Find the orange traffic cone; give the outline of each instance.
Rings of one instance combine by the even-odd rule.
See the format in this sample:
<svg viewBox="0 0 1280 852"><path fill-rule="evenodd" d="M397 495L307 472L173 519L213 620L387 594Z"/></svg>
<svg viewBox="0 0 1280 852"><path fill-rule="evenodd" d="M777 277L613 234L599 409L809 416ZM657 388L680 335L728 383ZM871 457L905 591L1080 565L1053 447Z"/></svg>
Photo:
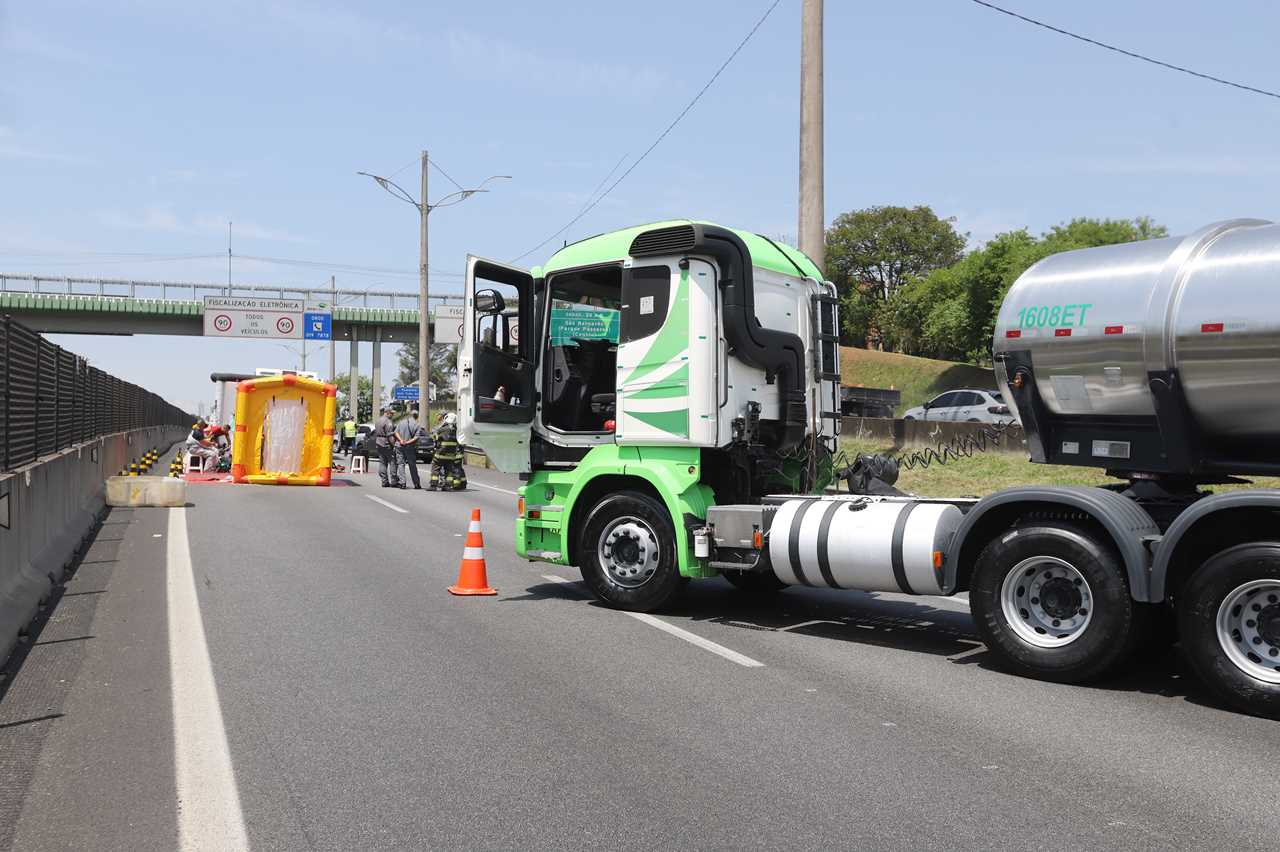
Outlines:
<svg viewBox="0 0 1280 852"><path fill-rule="evenodd" d="M483 548L483 538L480 526L480 510L476 507L472 512L457 584L449 587L448 591L455 595L496 595L498 591L488 586Z"/></svg>

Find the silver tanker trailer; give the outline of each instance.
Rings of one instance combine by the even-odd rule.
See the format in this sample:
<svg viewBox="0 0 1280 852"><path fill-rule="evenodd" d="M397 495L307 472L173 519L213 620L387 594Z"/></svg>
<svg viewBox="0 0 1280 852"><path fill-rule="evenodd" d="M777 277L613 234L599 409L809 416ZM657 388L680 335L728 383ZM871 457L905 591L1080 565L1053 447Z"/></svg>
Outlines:
<svg viewBox="0 0 1280 852"><path fill-rule="evenodd" d="M794 585L948 595L967 590L978 631L992 653L1022 675L1067 682L1090 680L1176 634L1193 669L1222 699L1246 711L1280 718L1280 490L1246 489L1213 494L1207 486L1246 482L1240 476L1280 473L1280 226L1257 220L1234 220L1209 226L1188 236L1074 251L1048 257L1024 273L1011 288L998 315L993 353L997 381L1022 420L1033 462L1104 467L1117 481L1105 487L1014 487L977 500L924 498L910 495L770 496L759 505L711 506L704 527L693 530L698 555L740 586L763 589Z"/></svg>

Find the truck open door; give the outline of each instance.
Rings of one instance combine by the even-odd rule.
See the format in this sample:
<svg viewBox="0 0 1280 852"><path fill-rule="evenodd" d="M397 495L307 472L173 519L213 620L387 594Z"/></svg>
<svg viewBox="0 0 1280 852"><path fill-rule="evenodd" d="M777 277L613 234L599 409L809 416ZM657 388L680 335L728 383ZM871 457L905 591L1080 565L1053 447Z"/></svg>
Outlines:
<svg viewBox="0 0 1280 852"><path fill-rule="evenodd" d="M458 366L459 439L463 444L481 448L498 469L512 474L530 471L529 445L536 402L535 370L537 334L534 328L533 279L529 271L468 255L466 273L466 300Z"/></svg>

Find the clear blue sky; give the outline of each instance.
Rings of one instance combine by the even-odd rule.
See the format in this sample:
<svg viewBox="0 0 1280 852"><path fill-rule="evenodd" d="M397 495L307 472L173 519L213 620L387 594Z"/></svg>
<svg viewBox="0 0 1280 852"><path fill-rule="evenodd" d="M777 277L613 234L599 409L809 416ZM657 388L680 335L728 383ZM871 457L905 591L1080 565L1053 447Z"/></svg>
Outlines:
<svg viewBox="0 0 1280 852"><path fill-rule="evenodd" d="M582 0L352 3L258 2L43 2L0 3L0 268L6 272L225 281L225 258L160 261L101 257L106 251L205 256L225 253L226 220L236 221L236 253L403 269L402 276L338 274L340 286L413 289L418 227L412 210L353 173L358 169L392 173L416 191L416 153L423 147L463 185L500 172L516 179L432 217L434 288L456 290L467 251L506 260L532 247L574 215L620 157L637 158L744 35L769 0L621 3ZM828 1L826 22L827 216L873 204L930 204L978 241L1020 225L1039 231L1073 216L1153 216L1177 233L1225 216L1278 216L1280 102L1144 65L1028 26L963 0ZM667 216L693 216L786 237L795 234L800 0L785 0L697 107L617 190L564 236L571 238ZM1203 3L1006 0L1013 8L1095 37L1262 88L1280 89L1274 42L1280 7L1258 0L1230 0L1206 15ZM208 395L207 373L296 361L278 347L194 338L57 338L102 367L189 406ZM327 271L242 261L234 269L237 283L300 284L327 282ZM452 189L434 172L432 198ZM544 260L559 240L527 259Z"/></svg>

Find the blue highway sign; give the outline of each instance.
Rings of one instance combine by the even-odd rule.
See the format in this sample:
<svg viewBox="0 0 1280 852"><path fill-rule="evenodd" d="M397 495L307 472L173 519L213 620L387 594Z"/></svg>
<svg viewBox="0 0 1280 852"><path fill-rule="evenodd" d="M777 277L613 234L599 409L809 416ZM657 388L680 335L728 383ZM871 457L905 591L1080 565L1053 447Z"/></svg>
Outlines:
<svg viewBox="0 0 1280 852"><path fill-rule="evenodd" d="M308 340L330 340L332 336L332 313L321 313L305 312L304 317L304 338Z"/></svg>

